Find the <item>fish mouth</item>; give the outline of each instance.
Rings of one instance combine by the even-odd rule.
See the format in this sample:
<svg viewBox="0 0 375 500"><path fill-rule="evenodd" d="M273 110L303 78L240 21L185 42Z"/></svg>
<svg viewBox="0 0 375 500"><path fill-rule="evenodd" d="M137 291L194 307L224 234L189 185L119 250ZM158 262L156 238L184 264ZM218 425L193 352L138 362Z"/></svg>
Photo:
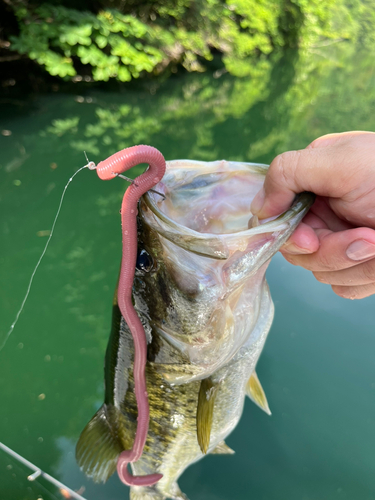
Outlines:
<svg viewBox="0 0 375 500"><path fill-rule="evenodd" d="M231 362L243 348L254 350L254 359L259 355L269 329L273 313L272 304L264 277L268 262L290 236L314 201L314 195L305 192L298 196L290 208L272 220L258 222L249 209L252 201L263 185L268 165L224 161L208 162L176 160L167 163L165 176L154 188L165 196L150 192L142 197L139 208L140 225L157 263L155 273L151 274L143 291L144 303L139 302L139 308L157 311L152 320L152 329L188 361L187 365L195 369L194 374L178 367L169 374L169 381L175 383L203 378Z"/></svg>
<svg viewBox="0 0 375 500"><path fill-rule="evenodd" d="M239 190L242 205L247 196L247 209L242 209L239 218L243 222L246 218L252 225L250 207L252 199L262 186L269 166L265 164L223 161L203 162L187 160L174 160L167 163L167 172L162 181L154 188L165 196L161 198L157 193L146 192L141 201L141 213L145 223L165 238L182 248L198 255L219 260L227 260L233 252L246 247L248 241L259 235L282 233L277 245L273 245L273 255L280 248L297 226L313 203L315 198L312 193L305 192L297 195L292 205L288 210L271 220L258 222L255 218L256 227L233 227L215 228L212 232L212 224L203 224L199 227L192 227L187 213L191 212L195 202L212 206L220 200L215 195L215 191L226 190L225 186L229 186L227 190L234 199L237 195L235 189ZM210 221L218 222L220 217L211 217ZM249 188L249 193L243 192L246 184ZM223 212L222 219L228 218L228 214ZM178 210L174 209L177 205L181 205ZM202 217L203 208L198 216Z"/></svg>

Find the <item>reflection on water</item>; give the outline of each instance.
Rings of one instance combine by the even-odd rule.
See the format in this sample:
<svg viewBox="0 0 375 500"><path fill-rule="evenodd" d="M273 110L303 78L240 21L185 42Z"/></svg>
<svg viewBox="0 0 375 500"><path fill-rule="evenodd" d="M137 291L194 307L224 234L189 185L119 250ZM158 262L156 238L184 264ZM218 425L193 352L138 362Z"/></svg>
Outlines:
<svg viewBox="0 0 375 500"><path fill-rule="evenodd" d="M83 149L96 163L117 150L136 143L148 143L160 149L168 159L187 158L204 160L225 159L268 162L280 151L303 147L323 133L354 129L375 130L375 77L374 54L358 52L350 45L338 44L301 54L291 53L263 65L251 79L237 80L229 76L189 75L162 83L139 83L139 88L113 93L94 91L78 97L74 94L41 96L23 104L8 105L0 123L0 129L12 132L0 137L0 267L0 339L5 335L20 303L33 268L43 248L63 189L70 175L85 163ZM233 457L211 456L188 469L179 484L192 500L220 500L253 498L257 500L374 499L375 439L374 298L352 303L335 296L329 288L315 281L310 273L293 267L277 256L272 262L267 276L276 307L276 318L258 370L274 416L269 417L247 402L243 419L227 443L237 452ZM127 489L115 476L105 485L96 486L84 477L74 462L73 451L79 433L101 401L103 392L103 359L109 331L112 295L120 258L120 233L119 206L124 187L123 181L102 182L90 171L82 171L68 189L54 238L38 273L28 301L15 330L0 355L1 441L75 489L86 486L85 496L90 499L126 499ZM18 469L15 478L7 465L17 466L4 455L0 456L0 497L9 500L55 498L25 479L29 471Z"/></svg>

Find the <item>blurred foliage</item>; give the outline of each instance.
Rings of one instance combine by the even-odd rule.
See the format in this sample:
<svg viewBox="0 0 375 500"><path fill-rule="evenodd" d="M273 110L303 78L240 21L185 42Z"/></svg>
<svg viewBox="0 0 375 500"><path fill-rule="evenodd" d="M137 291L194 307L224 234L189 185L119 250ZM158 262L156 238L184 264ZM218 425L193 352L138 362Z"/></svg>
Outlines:
<svg viewBox="0 0 375 500"><path fill-rule="evenodd" d="M370 130L374 128L373 116L367 111L375 106L375 68L373 63L375 50L358 52L355 45L340 43L328 47L291 50L281 56L275 55L257 66L258 70L251 79L236 78L228 74L217 77L210 75L191 75L180 85L158 95L159 83L146 84L148 92L135 103L121 96L117 97L118 102L101 102L95 99L91 105L90 117L83 120L76 116L68 116L64 119L56 119L42 133L52 148L58 148L62 136L71 149L81 152L85 150L93 160L101 159L120 149L139 143L150 143L162 149L165 142L171 158L184 157L203 160L215 160L222 157L234 160L268 161L279 152L305 146L322 132L342 131L342 120L334 111L333 102L339 108L344 101L348 124L350 116L359 118L351 124L353 129ZM79 103L85 100L79 96ZM358 78L358 70L363 77ZM227 132L222 135L223 127Z"/></svg>
<svg viewBox="0 0 375 500"><path fill-rule="evenodd" d="M204 71L206 62L212 60L216 54L220 56L224 70L236 76L253 76L262 71L269 54L282 47L306 47L343 40L374 43L375 9L375 0L256 0L149 0L139 1L105 0L94 2L79 1L74 9L73 2L53 0L37 6L25 0L5 1L17 19L18 33L10 33L3 47L34 60L51 74L65 79L107 81L112 78L121 81L128 81L147 73L161 74L166 68L176 72L176 65L181 64L189 71Z"/></svg>

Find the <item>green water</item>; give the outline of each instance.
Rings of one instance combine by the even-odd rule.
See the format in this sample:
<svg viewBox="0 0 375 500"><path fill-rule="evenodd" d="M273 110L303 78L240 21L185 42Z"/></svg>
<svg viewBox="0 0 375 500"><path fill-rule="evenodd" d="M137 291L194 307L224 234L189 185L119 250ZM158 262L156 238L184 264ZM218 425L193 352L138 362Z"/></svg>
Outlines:
<svg viewBox="0 0 375 500"><path fill-rule="evenodd" d="M161 149L166 158L222 159L268 162L282 150L301 148L323 133L356 129L375 130L375 54L358 53L352 46L336 45L302 54L289 54L271 61L251 80L236 80L226 75L185 75L163 83L147 82L113 93L88 90L2 102L0 130L9 130L11 135L0 135L0 341L4 338L23 297L31 273L47 239L39 234L51 227L62 191L69 177L84 163L83 150L96 162L129 145L145 142ZM267 275L276 308L275 321L257 369L273 413L270 418L247 400L241 422L226 442L237 452L234 456L210 456L187 469L178 483L191 500L375 500L375 297L353 302L335 296L328 286L316 282L309 272L291 266L279 255L273 258ZM126 183L120 180L104 183L86 169L75 178L68 190L55 233L16 328L0 355L0 440L72 488L86 487L83 496L90 500L127 500L128 489L114 475L106 485L95 485L82 474L74 460L74 446L81 431L103 399L103 359L109 331L112 298L120 257L119 203ZM25 480L30 471L0 452L0 500L62 499L60 492L42 480L31 483Z"/></svg>

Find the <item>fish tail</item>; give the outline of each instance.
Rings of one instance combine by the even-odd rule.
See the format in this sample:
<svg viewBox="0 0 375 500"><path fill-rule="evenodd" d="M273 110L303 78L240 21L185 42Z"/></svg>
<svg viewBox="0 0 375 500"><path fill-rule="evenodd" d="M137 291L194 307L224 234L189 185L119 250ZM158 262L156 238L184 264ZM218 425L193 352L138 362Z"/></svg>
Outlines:
<svg viewBox="0 0 375 500"><path fill-rule="evenodd" d="M106 482L109 477L115 472L116 468L118 455L125 449L124 443L119 429L124 429L122 421L124 418L120 411L112 405L103 404L86 426L81 434L76 447L76 459L78 464L87 476L92 478L96 482Z"/></svg>

